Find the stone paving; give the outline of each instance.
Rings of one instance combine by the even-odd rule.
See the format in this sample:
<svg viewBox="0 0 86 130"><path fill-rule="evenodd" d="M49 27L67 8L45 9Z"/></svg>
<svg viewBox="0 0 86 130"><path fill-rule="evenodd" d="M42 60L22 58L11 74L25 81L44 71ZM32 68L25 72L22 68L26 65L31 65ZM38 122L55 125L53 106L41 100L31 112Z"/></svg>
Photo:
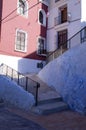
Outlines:
<svg viewBox="0 0 86 130"><path fill-rule="evenodd" d="M70 110L65 111L57 113L56 113L49 115L37 115L33 113L28 112L28 113L18 109L14 108L15 109L11 108L8 108L8 110L12 112L18 114L16 115L20 115L20 116L32 121L40 125L47 130L86 130L86 116L83 115L76 112L74 112Z"/></svg>
<svg viewBox="0 0 86 130"><path fill-rule="evenodd" d="M17 115L12 112L8 111L6 107L1 107L0 105L0 130L45 130L45 129L41 127L41 126L36 123L35 123L32 121L26 119Z"/></svg>

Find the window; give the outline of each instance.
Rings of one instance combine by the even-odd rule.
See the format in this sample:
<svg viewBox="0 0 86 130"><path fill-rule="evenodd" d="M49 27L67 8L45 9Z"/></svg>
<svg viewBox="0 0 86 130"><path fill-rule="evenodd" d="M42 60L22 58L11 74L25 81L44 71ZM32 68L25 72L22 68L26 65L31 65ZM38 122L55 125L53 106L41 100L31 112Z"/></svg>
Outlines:
<svg viewBox="0 0 86 130"><path fill-rule="evenodd" d="M45 39L40 37L39 36L38 41L37 54L44 55L46 54L45 41Z"/></svg>
<svg viewBox="0 0 86 130"><path fill-rule="evenodd" d="M25 12L25 5L23 1L21 0L19 0L19 10L20 14L23 14L24 16Z"/></svg>
<svg viewBox="0 0 86 130"><path fill-rule="evenodd" d="M39 21L42 25L43 23L43 14L40 10L39 17Z"/></svg>
<svg viewBox="0 0 86 130"><path fill-rule="evenodd" d="M28 14L28 5L27 1L23 0L18 0L18 9L17 10L18 14L23 15L21 16L26 16L27 18Z"/></svg>
<svg viewBox="0 0 86 130"><path fill-rule="evenodd" d="M67 7L64 7L61 11L61 21L62 23L67 22Z"/></svg>
<svg viewBox="0 0 86 130"><path fill-rule="evenodd" d="M46 26L46 14L44 10L39 10L39 16L38 14L39 19L38 17L39 20L39 23L44 26Z"/></svg>
<svg viewBox="0 0 86 130"><path fill-rule="evenodd" d="M66 22L68 22L68 16L67 9L67 5L63 5L65 6L59 8L59 13L57 17L55 17L54 22L55 22L54 25L57 26L57 25L62 24Z"/></svg>
<svg viewBox="0 0 86 130"><path fill-rule="evenodd" d="M26 32L18 30L17 29L16 36L16 40L15 49L18 51L26 52L26 42L27 36Z"/></svg>
<svg viewBox="0 0 86 130"><path fill-rule="evenodd" d="M58 34L58 48L61 48L62 45L65 50L67 47L67 40L68 34L67 33L67 29L65 30L59 31Z"/></svg>

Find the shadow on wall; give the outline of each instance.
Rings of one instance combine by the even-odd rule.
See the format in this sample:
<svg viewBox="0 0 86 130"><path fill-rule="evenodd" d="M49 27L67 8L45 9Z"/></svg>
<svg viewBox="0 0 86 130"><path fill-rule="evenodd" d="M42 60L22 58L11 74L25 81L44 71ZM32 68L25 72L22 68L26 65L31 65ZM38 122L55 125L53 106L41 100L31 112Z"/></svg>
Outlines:
<svg viewBox="0 0 86 130"><path fill-rule="evenodd" d="M40 55L37 55L37 52L35 51L31 53L26 55L27 56L22 57L25 58L27 58L37 60L45 60L45 57Z"/></svg>
<svg viewBox="0 0 86 130"><path fill-rule="evenodd" d="M1 40L1 26L2 20L1 22L2 18L2 14L3 6L2 7L3 3L3 0L0 0L0 42Z"/></svg>
<svg viewBox="0 0 86 130"><path fill-rule="evenodd" d="M36 51L30 54L26 55L19 60L18 61L18 71L24 74L31 73L37 73L42 69L45 64L45 58L47 57L42 56L38 56Z"/></svg>

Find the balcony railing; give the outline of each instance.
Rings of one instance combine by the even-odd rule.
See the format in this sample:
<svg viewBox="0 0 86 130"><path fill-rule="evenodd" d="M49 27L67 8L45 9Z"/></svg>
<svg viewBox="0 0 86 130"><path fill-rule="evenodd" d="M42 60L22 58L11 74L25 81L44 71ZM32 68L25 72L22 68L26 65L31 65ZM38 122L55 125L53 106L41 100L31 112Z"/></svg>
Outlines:
<svg viewBox="0 0 86 130"><path fill-rule="evenodd" d="M68 21L68 18L67 17L63 18L62 18L61 14L60 16L54 18L54 25L56 26L60 24L64 23Z"/></svg>
<svg viewBox="0 0 86 130"><path fill-rule="evenodd" d="M46 56L47 55L47 51L45 50L38 50L38 55Z"/></svg>

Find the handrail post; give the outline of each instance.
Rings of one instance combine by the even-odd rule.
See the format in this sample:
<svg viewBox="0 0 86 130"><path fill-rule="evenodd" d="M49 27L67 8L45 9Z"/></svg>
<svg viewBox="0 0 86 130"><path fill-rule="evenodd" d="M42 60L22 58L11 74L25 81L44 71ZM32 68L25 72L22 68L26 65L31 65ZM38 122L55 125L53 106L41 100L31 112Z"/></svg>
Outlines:
<svg viewBox="0 0 86 130"><path fill-rule="evenodd" d="M38 104L38 89L40 86L39 82L38 84L37 82L36 90L36 94L35 105L36 107Z"/></svg>
<svg viewBox="0 0 86 130"><path fill-rule="evenodd" d="M19 86L19 72L18 74L18 82L17 82Z"/></svg>
<svg viewBox="0 0 86 130"><path fill-rule="evenodd" d="M72 48L71 47L71 38L68 42L68 49Z"/></svg>
<svg viewBox="0 0 86 130"><path fill-rule="evenodd" d="M6 76L8 76L8 65L6 68Z"/></svg>
<svg viewBox="0 0 86 130"><path fill-rule="evenodd" d="M61 55L62 53L62 46L60 47L61 51Z"/></svg>
<svg viewBox="0 0 86 130"><path fill-rule="evenodd" d="M13 68L12 71L11 80L13 80Z"/></svg>
<svg viewBox="0 0 86 130"><path fill-rule="evenodd" d="M54 59L54 52L53 54L53 61Z"/></svg>
<svg viewBox="0 0 86 130"><path fill-rule="evenodd" d="M69 41L69 48L71 48L71 38Z"/></svg>
<svg viewBox="0 0 86 130"><path fill-rule="evenodd" d="M28 77L26 77L26 92L28 88Z"/></svg>

